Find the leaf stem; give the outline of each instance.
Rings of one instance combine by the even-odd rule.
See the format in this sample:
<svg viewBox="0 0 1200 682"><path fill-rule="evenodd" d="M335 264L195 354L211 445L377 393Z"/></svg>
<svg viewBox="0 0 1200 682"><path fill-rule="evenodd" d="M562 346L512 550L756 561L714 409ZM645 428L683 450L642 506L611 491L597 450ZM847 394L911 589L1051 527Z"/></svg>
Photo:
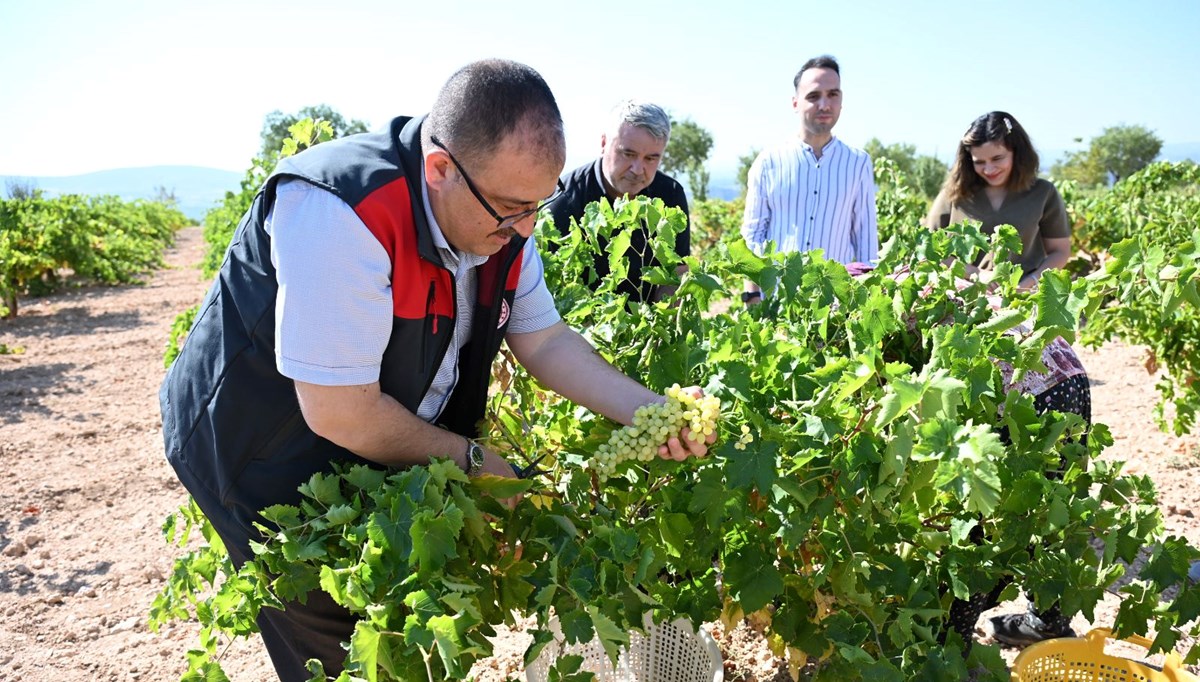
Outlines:
<svg viewBox="0 0 1200 682"><path fill-rule="evenodd" d="M431 657L432 651L426 651L426 649L419 644L417 646L421 653L426 670L428 682L435 682L431 667Z"/></svg>
<svg viewBox="0 0 1200 682"><path fill-rule="evenodd" d="M630 523L633 523L641 512L643 506L653 493L657 492L669 480L666 476L658 479L650 486L646 490L639 501L630 507L634 512L625 520Z"/></svg>

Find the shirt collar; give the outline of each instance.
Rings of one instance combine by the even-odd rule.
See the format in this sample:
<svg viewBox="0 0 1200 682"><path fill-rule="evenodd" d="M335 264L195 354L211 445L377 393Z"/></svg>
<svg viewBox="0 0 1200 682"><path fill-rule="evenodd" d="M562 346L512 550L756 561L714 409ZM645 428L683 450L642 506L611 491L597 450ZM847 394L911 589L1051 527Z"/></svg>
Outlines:
<svg viewBox="0 0 1200 682"><path fill-rule="evenodd" d="M836 144L839 143L839 139L833 136L827 144L821 149L822 157L826 153L834 150ZM814 148L803 140L802 138L798 138L801 146L806 150L813 151Z"/></svg>
<svg viewBox="0 0 1200 682"><path fill-rule="evenodd" d="M604 179L602 165L603 157L598 157L593 165L593 169L594 179L597 185L600 189L600 195L607 198L607 190Z"/></svg>

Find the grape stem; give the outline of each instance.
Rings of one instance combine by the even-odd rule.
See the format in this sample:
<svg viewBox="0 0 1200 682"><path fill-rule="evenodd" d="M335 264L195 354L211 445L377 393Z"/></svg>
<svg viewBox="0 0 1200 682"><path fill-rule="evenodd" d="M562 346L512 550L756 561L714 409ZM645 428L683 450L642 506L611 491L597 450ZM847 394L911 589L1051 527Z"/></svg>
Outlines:
<svg viewBox="0 0 1200 682"><path fill-rule="evenodd" d="M634 512L625 520L631 524L641 513L644 505L651 495L659 490L669 480L666 476L656 480L645 492L639 501L630 507Z"/></svg>

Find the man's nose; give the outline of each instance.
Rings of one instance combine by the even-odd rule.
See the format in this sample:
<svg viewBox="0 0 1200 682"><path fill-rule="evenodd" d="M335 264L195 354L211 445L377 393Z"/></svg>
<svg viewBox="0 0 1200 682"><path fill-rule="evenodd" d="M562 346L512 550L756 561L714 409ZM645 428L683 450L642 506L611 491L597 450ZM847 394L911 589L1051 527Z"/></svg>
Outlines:
<svg viewBox="0 0 1200 682"><path fill-rule="evenodd" d="M537 212L525 216L513 223L512 227L518 234L527 239L532 236L536 224Z"/></svg>

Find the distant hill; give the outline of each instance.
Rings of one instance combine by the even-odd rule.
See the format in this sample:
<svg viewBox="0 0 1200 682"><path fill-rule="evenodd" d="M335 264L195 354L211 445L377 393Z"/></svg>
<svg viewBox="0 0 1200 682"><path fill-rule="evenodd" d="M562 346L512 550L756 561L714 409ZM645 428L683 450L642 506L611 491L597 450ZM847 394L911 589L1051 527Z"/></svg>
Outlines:
<svg viewBox="0 0 1200 682"><path fill-rule="evenodd" d="M740 196L742 189L738 182L736 169L710 169L710 179L708 187L708 193L710 198L726 200L731 200ZM687 182L686 177L678 178L686 187Z"/></svg>
<svg viewBox="0 0 1200 682"><path fill-rule="evenodd" d="M242 173L195 166L154 166L149 167L115 169L74 176L0 176L0 186L6 188L9 180L30 184L52 196L67 194L98 195L115 195L127 200L155 198L157 188L163 188L178 199L180 211L197 222L218 202L224 198L226 191L238 191Z"/></svg>

